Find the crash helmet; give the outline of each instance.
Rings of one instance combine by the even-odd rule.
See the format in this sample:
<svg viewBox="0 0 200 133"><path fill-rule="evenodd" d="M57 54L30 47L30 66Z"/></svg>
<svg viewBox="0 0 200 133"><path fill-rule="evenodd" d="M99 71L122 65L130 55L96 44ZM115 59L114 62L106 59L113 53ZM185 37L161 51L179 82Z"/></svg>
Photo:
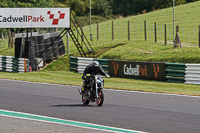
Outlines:
<svg viewBox="0 0 200 133"><path fill-rule="evenodd" d="M94 61L91 63L92 67L97 67L95 68L99 67L99 62L98 61Z"/></svg>

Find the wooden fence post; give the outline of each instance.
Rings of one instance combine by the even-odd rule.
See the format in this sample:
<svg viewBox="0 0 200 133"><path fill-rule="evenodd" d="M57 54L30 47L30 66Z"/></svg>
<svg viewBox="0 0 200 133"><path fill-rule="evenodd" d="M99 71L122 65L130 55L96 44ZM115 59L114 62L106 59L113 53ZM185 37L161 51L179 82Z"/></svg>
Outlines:
<svg viewBox="0 0 200 133"><path fill-rule="evenodd" d="M156 26L156 22L154 22L155 35L155 43L157 43L157 34L156 31L157 33Z"/></svg>
<svg viewBox="0 0 200 133"><path fill-rule="evenodd" d="M13 31L11 34L11 48L13 48L15 43L15 38L14 40L15 34Z"/></svg>
<svg viewBox="0 0 200 133"><path fill-rule="evenodd" d="M146 29L146 19L144 22L144 32L145 42L147 40Z"/></svg>
<svg viewBox="0 0 200 133"><path fill-rule="evenodd" d="M167 45L167 35L166 24L164 25L165 35L164 34L165 41L165 45Z"/></svg>
<svg viewBox="0 0 200 133"><path fill-rule="evenodd" d="M180 44L180 48L182 48L182 45L180 39L179 30L179 26L177 24L176 29L176 35L175 39L176 43L175 41L175 47L178 47L178 44Z"/></svg>
<svg viewBox="0 0 200 133"><path fill-rule="evenodd" d="M128 20L128 42L130 39L130 22Z"/></svg>
<svg viewBox="0 0 200 133"><path fill-rule="evenodd" d="M114 25L112 20L112 41L114 41Z"/></svg>
<svg viewBox="0 0 200 133"><path fill-rule="evenodd" d="M99 23L97 21L97 40L99 40Z"/></svg>
<svg viewBox="0 0 200 133"><path fill-rule="evenodd" d="M200 24L199 26L199 48L200 46Z"/></svg>
<svg viewBox="0 0 200 133"><path fill-rule="evenodd" d="M8 47L11 47L12 43L11 45L12 41L12 39L11 41L12 37L11 32L9 28L8 33L8 39L9 37L8 43Z"/></svg>

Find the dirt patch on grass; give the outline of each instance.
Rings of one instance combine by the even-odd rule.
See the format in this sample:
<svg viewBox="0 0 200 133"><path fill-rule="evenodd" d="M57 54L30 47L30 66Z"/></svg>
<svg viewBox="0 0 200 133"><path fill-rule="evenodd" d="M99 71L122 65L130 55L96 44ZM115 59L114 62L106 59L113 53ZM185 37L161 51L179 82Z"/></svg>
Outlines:
<svg viewBox="0 0 200 133"><path fill-rule="evenodd" d="M114 48L125 45L127 44L118 44L113 46L107 47L106 47L95 49L95 58L97 58L106 52Z"/></svg>

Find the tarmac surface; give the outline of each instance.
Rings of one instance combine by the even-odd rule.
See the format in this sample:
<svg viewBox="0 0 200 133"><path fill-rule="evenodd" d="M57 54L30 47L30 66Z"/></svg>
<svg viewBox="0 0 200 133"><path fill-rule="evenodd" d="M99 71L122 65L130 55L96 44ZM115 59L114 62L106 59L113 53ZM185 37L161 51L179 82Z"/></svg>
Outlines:
<svg viewBox="0 0 200 133"><path fill-rule="evenodd" d="M3 133L95 133L101 133L105 131L100 131L92 129L88 129L84 128L75 127L67 125L63 125L52 123L41 122L37 121L29 120L14 118L6 117L4 116L0 116L0 121L1 125L0 132ZM109 132L104 132L107 133Z"/></svg>
<svg viewBox="0 0 200 133"><path fill-rule="evenodd" d="M140 92L130 91L120 91L105 89L104 90L105 101L102 107L97 107L96 103L91 103L87 106L82 105L81 97L77 91L78 87L76 86L70 86L50 84L45 84L7 80L0 80L0 109L21 112L63 119L89 123L120 128L146 132L159 133L195 133L200 131L200 97L160 94ZM43 128L45 133L50 132L71 132L71 130L74 132L91 132L95 130L85 129L79 127L75 127L50 123L39 122L27 120L23 120L14 118L8 118L0 115L0 132L22 133L30 130L34 132L42 132L41 128Z"/></svg>

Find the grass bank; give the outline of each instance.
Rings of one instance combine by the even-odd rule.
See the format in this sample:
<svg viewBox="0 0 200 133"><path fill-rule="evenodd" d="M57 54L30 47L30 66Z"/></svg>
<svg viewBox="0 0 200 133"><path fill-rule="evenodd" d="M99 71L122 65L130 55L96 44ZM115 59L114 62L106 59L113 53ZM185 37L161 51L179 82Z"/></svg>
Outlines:
<svg viewBox="0 0 200 133"><path fill-rule="evenodd" d="M200 10L200 1L178 6L175 7L175 25L179 25L179 33L183 48L178 48L174 49L173 46L173 8L169 8L155 11L140 15L127 17L122 19L115 19L104 22L99 23L99 40L97 40L97 24L93 24L91 27L92 29L93 41L90 41L95 52L95 57L98 58L111 59L120 60L143 61L169 62L180 63L200 63L200 58L197 56L200 51L198 47L198 27L200 19L197 14L199 14ZM75 56L79 56L79 55L73 43L70 41L70 54ZM164 44L164 24L168 25L167 26L167 45ZM144 19L147 23L147 41L144 41ZM90 26L83 27L84 32L89 39L90 37ZM154 42L154 21L157 25L157 43ZM130 41L128 41L128 26L127 22L130 21ZM112 41L112 20L114 24L114 41Z"/></svg>
<svg viewBox="0 0 200 133"><path fill-rule="evenodd" d="M109 59L122 60L139 61L158 62L180 63L200 63L200 55L199 57L200 49L198 48L193 48L195 47L188 48L184 47L180 49L173 49L172 46L169 45L165 46L159 43L155 43L147 41L143 41L138 40L134 42L129 42L125 44L127 45L120 46L113 48L106 52L102 54L99 58Z"/></svg>

